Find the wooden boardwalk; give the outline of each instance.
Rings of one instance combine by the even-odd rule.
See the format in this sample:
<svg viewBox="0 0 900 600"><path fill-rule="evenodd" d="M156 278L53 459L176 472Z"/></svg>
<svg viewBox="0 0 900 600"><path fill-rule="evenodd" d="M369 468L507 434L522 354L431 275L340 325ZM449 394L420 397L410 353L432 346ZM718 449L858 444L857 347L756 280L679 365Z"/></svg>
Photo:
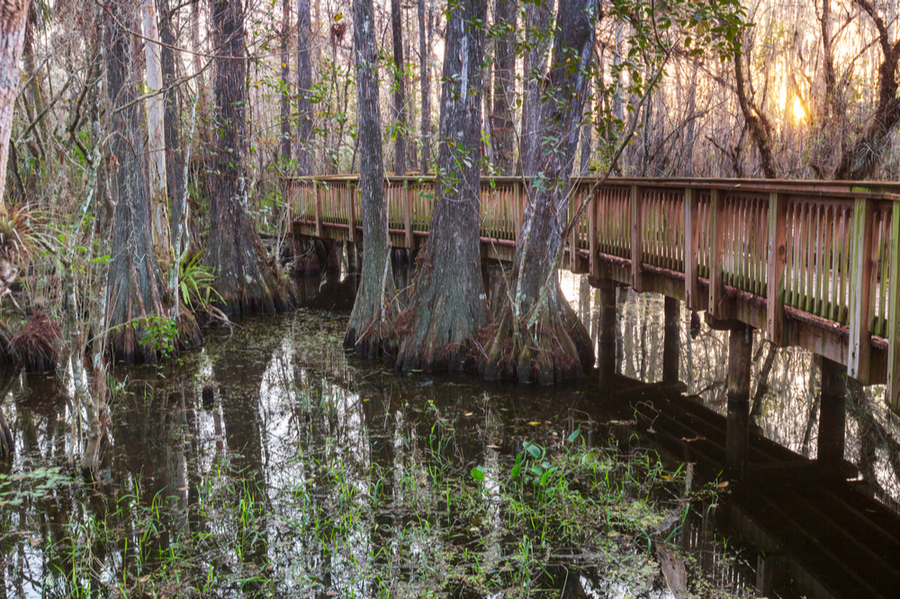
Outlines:
<svg viewBox="0 0 900 600"><path fill-rule="evenodd" d="M725 327L740 323L765 331L766 338L778 346L795 345L847 366L849 375L865 384L887 383L890 405L900 411L900 320L893 317L900 312L900 184L795 181L651 179L611 179L602 186L592 177L572 181L570 215L589 202L568 239L563 267L587 275L595 287L605 279L632 286L636 291L655 292L686 302L690 309L707 311L711 321ZM361 242L361 214L356 176L286 179L285 194L292 209L293 235ZM482 258L509 261L513 256L527 196L521 178L482 178L481 211ZM394 247L415 248L429 235L434 177L385 178L390 238Z"/></svg>

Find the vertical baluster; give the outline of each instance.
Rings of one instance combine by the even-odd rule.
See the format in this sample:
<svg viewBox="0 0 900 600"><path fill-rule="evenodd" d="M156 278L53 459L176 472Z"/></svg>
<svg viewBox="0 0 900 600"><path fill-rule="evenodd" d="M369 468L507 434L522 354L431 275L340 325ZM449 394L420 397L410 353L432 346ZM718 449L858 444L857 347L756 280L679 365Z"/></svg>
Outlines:
<svg viewBox="0 0 900 600"><path fill-rule="evenodd" d="M744 199L736 196L733 200L733 210L734 216L733 225L731 229L731 248L732 260L731 264L732 280L731 286L738 288L742 288L742 275L741 244L744 230L743 217Z"/></svg>
<svg viewBox="0 0 900 600"><path fill-rule="evenodd" d="M839 207L832 204L830 212L830 221L831 239L829 263L830 265L828 299L828 308L826 312L826 318L836 321L839 319L837 312L837 291L839 287L840 268L839 270L840 250L841 242L839 224L840 226Z"/></svg>
<svg viewBox="0 0 900 600"><path fill-rule="evenodd" d="M802 241L804 261L801 267L803 281L802 302L801 309L810 313L811 287L811 272L814 258L812 248L815 234L814 227L814 213L817 206L811 202L806 202L805 217L804 216L805 225L804 236Z"/></svg>
<svg viewBox="0 0 900 600"><path fill-rule="evenodd" d="M817 206L814 243L815 251L815 270L813 284L813 297L811 311L818 316L822 316L823 310L825 259L825 255L827 251L827 239L826 216L827 205L820 202Z"/></svg>
<svg viewBox="0 0 900 600"><path fill-rule="evenodd" d="M817 310L817 314L828 319L829 309L828 302L831 277L830 268L830 259L832 252L832 231L830 215L832 206L828 205L823 208L822 226L820 235L823 237L822 252L820 258L821 272L820 277L819 306Z"/></svg>
<svg viewBox="0 0 900 600"><path fill-rule="evenodd" d="M805 231L803 220L803 215L805 203L797 200L794 204L794 213L792 255L792 301L791 306L798 308L802 307L801 267L803 260L803 256L801 253L803 236Z"/></svg>
<svg viewBox="0 0 900 600"><path fill-rule="evenodd" d="M678 224L680 220L676 218L676 202L673 194L670 190L666 192L667 201L667 207L664 231L668 237L668 261L667 268L673 271L677 270L677 262L678 234Z"/></svg>
<svg viewBox="0 0 900 600"><path fill-rule="evenodd" d="M757 210L757 227L756 246L757 250L756 271L757 284L755 293L763 297L767 296L767 267L766 269L768 255L766 246L767 242L767 225L766 205L763 200L759 199L756 204Z"/></svg>
<svg viewBox="0 0 900 600"><path fill-rule="evenodd" d="M879 209L883 223L884 235L883 233L882 243L879 248L880 262L880 269L878 287L879 310L878 312L879 330L882 337L887 337L887 316L889 291L888 286L888 280L890 268L890 246L892 242L891 236L892 232L892 212L890 208L883 207Z"/></svg>
<svg viewBox="0 0 900 600"><path fill-rule="evenodd" d="M740 208L739 217L739 222L735 232L735 251L736 271L738 275L736 287L743 290L748 288L747 256L746 247L748 236L749 225L748 220L748 200L745 196L738 199Z"/></svg>
<svg viewBox="0 0 900 600"><path fill-rule="evenodd" d="M744 215L745 201L743 197L735 197L734 201L735 217L734 225L732 233L732 267L733 279L732 286L743 290L743 270L742 245L745 227L744 220Z"/></svg>
<svg viewBox="0 0 900 600"><path fill-rule="evenodd" d="M889 230L888 213L879 208L877 212L878 216L879 232L877 246L877 263L876 267L878 274L873 285L873 301L877 299L877 309L872 311L873 327L873 333L884 336L885 311L886 301L885 285L887 276L887 264L886 248L889 243Z"/></svg>
<svg viewBox="0 0 900 600"><path fill-rule="evenodd" d="M650 234L653 230L655 193L653 189L647 190L641 190L639 187L640 206L638 214L642 216L641 227L641 260L653 264L654 262L653 258L656 253L656 249Z"/></svg>
<svg viewBox="0 0 900 600"><path fill-rule="evenodd" d="M795 306L794 299L794 274L793 265L796 259L794 248L796 241L797 234L796 223L796 214L797 204L793 201L789 201L788 196L780 196L779 200L785 202L787 211L785 243L786 247L785 270L785 304L788 306Z"/></svg>
<svg viewBox="0 0 900 600"><path fill-rule="evenodd" d="M844 232L843 237L843 259L842 278L840 294L843 308L842 311L842 322L849 324L850 314L850 296L852 293L851 280L852 246L853 235L852 226L852 208L846 207L842 214Z"/></svg>

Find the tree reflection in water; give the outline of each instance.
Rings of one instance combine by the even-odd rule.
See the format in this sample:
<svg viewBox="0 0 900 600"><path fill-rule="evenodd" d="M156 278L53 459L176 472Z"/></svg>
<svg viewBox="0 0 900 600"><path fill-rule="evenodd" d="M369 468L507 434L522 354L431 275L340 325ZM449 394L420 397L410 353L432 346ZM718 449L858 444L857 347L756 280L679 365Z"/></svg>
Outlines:
<svg viewBox="0 0 900 600"><path fill-rule="evenodd" d="M754 334L754 354L751 381L752 423L762 435L804 456L815 458L817 443L821 368L820 359L798 347L775 348L757 330ZM846 441L844 457L855 465L877 498L890 506L900 507L900 426L884 402L884 386L861 386L851 381L847 409ZM620 288L618 312L619 373L646 382L662 381L663 304L663 297L655 294L636 294L629 288ZM727 332L713 331L703 324L700 334L694 339L689 333L690 311L682 310L680 379L688 385L688 393L698 395L706 406L724 415L728 351ZM580 277L564 273L560 276L570 283L564 289L572 301L577 302L585 296L577 292Z"/></svg>
<svg viewBox="0 0 900 600"><path fill-rule="evenodd" d="M305 289L319 309L243 321L231 336L226 330L209 330L205 349L161 368L117 369L110 428L98 487L87 487L65 467L72 416L68 389L53 378L13 378L0 408L12 416L18 447L7 478L0 481L0 501L21 500L4 508L3 553L8 595L311 595L534 594L606 596L660 593L665 585L648 538L676 542L698 560L687 563L693 593L753 595L752 550L725 553L712 533L715 512L704 507L678 532L690 478L659 462L615 411L599 401L596 383L560 390L484 385L474 379L433 377L421 374L398 379L388 364L360 362L339 349L345 323L346 282L319 281ZM818 376L801 353L764 348L756 351L754 376L769 368L768 389L756 394L758 424L766 434L800 450L816 395L808 384ZM662 300L625 293L618 320L623 349L620 368L631 376L657 382L662 376ZM692 340L684 326L680 365L691 389L719 411L726 351L724 336L705 329ZM893 468L887 453L893 431L868 399L850 403L848 456L863 455L867 471L889 495L894 487L878 473ZM539 488L514 488L510 474L515 459L529 439L548 449L547 459L574 478L547 505L537 504ZM601 506L584 463L614 483L605 493L618 499L604 518L578 519ZM577 282L578 314L592 321L594 294ZM645 523L621 516L628 507L656 507L660 514ZM203 404L200 392L206 384L215 389L215 402ZM568 516L558 511L577 495L586 494ZM564 441L576 428L581 435L573 442ZM479 484L471 473L477 467L483 478ZM808 447L815 449L815 422Z"/></svg>

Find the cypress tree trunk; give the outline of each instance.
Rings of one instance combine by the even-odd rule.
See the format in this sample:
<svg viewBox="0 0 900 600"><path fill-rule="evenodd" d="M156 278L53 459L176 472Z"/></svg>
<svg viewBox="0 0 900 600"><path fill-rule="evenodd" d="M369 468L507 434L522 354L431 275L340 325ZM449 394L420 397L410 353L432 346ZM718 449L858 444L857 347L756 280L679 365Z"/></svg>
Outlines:
<svg viewBox="0 0 900 600"><path fill-rule="evenodd" d="M512 107L514 103L516 54L515 49L518 7L514 0L497 0L494 11L495 27L501 29L495 41L495 66L493 104L491 118L492 145L494 149L495 165L500 175L511 175L513 171L514 136Z"/></svg>
<svg viewBox="0 0 900 600"><path fill-rule="evenodd" d="M20 80L19 65L22 56L29 4L28 0L11 0L0 5L0 175L0 215L5 216L7 212L4 201L9 145L12 123L13 110ZM6 420L0 412L0 457L14 453L14 441Z"/></svg>
<svg viewBox="0 0 900 600"><path fill-rule="evenodd" d="M482 67L486 0L463 0L450 4L442 81L440 138L436 192L429 240L424 262L417 273L414 293L407 317L411 325L403 340L396 367L405 372L414 369L437 370L461 368L466 361L468 347L488 318L486 300L480 268L479 226L482 99Z"/></svg>
<svg viewBox="0 0 900 600"><path fill-rule="evenodd" d="M395 175L402 176L406 175L407 153L406 143L407 137L407 116L402 37L401 14L400 0L391 0L391 13L393 48L394 74L393 90L395 141L394 170Z"/></svg>
<svg viewBox="0 0 900 600"><path fill-rule="evenodd" d="M146 71L146 82L149 94L145 99L146 117L148 133L148 156L152 237L157 259L166 266L170 260L170 245L167 178L164 125L165 103L164 95L157 93L164 88L163 79L160 39L156 7L154 0L142 0L141 5L144 36L144 48Z"/></svg>
<svg viewBox="0 0 900 600"><path fill-rule="evenodd" d="M298 110L299 114L298 131L298 152L297 156L298 174L303 175L312 175L312 162L313 116L310 96L312 85L312 79L310 50L311 24L309 0L298 0L298 20L297 24L298 34L297 62L298 82Z"/></svg>
<svg viewBox="0 0 900 600"><path fill-rule="evenodd" d="M114 170L113 197L116 202L112 235L112 261L109 268L107 291L107 312L109 319L108 347L113 356L126 362L156 362L168 341L159 336L154 344L146 336L148 329L161 325L154 318L167 318L169 310L163 297L164 288L152 241L149 190L145 172L145 134L138 96L139 72L135 48L130 32L137 30L137 7L129 2L122 1L111 4L105 28L107 90L113 110L110 129L117 133L109 138ZM181 347L193 347L199 344L200 338L196 323L191 321L182 333Z"/></svg>
<svg viewBox="0 0 900 600"><path fill-rule="evenodd" d="M178 90L175 86L176 77L174 48L176 40L172 26L172 16L169 6L169 0L158 0L161 62L163 82L166 87L164 119L165 123L164 132L166 152L166 178L171 209L170 229L176 260L179 255L180 248L175 247L175 233L181 222L183 208L182 204L184 191L183 171L184 167L180 139L178 96Z"/></svg>
<svg viewBox="0 0 900 600"><path fill-rule="evenodd" d="M525 28L526 50L523 57L524 85L519 163L520 172L526 158L539 139L539 124L541 112L540 96L546 55L550 45L550 37L547 33L552 19L552 0L546 2L525 4Z"/></svg>
<svg viewBox="0 0 900 600"><path fill-rule="evenodd" d="M562 233L566 223L558 216L567 214L570 176L575 158L582 110L590 79L589 74L598 8L596 0L560 0L551 67L545 78L540 116L540 138L532 140L524 164L528 197L513 268L512 298L502 312L500 326L481 367L489 380L516 375L521 382L539 381L546 384L581 378L585 369L593 366L593 350L588 332L562 294L557 277L557 269L562 252Z"/></svg>
<svg viewBox="0 0 900 600"><path fill-rule="evenodd" d="M354 44L357 68L357 96L358 130L360 149L360 189L364 239L362 278L344 340L345 348L355 348L357 353L368 358L375 358L385 351L392 335L393 319L396 313L396 290L391 268L387 221L387 209L384 194L384 172L381 139L381 124L379 102L378 64L372 0L353 0Z"/></svg>
<svg viewBox="0 0 900 600"><path fill-rule="evenodd" d="M419 40L420 63L421 109L421 121L420 134L422 147L421 152L420 173L424 175L428 174L428 167L431 156L430 128L431 124L431 93L430 70L430 39L427 39L425 0L418 0Z"/></svg>
<svg viewBox="0 0 900 600"><path fill-rule="evenodd" d="M19 64L22 57L29 2L25 0L11 0L0 5L0 214L6 215L3 192L5 191L9 144L14 106L18 91L20 75Z"/></svg>
<svg viewBox="0 0 900 600"><path fill-rule="evenodd" d="M291 5L290 0L282 0L282 28L280 44L280 51L282 64L281 73L281 114L281 153L284 163L290 161L292 155L290 129L290 60L288 46L290 27Z"/></svg>
<svg viewBox="0 0 900 600"><path fill-rule="evenodd" d="M216 104L214 120L214 167L209 175L211 220L216 225L211 228L204 263L214 268L216 278L215 286L222 300L226 314L270 313L287 309L291 302L288 290L279 280L273 267L267 264L266 252L247 212L249 187L244 160L246 145L246 58L244 42L244 14L241 0L214 0L210 5L214 42L213 46L217 49L215 90Z"/></svg>

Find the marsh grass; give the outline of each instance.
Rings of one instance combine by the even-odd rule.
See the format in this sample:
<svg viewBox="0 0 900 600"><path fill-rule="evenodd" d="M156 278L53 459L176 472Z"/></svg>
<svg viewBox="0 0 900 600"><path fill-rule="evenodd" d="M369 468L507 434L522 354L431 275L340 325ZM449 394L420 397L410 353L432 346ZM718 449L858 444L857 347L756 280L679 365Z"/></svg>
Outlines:
<svg viewBox="0 0 900 600"><path fill-rule="evenodd" d="M0 477L0 502L3 506L0 550L29 564L19 596L31 590L49 597L167 597L608 596L657 595L665 588L652 545L671 543L696 497L684 494L685 476L677 465L667 465L624 426L529 415L500 391L486 392L469 383L375 375L368 363L361 374L338 353L327 351L334 329L328 322L292 324L288 334L315 342L292 351L312 361L260 360L256 353L274 356L292 345L267 341L248 323L224 344L229 366L210 370L220 392L212 406L164 391L164 381L150 387L136 377L116 403L121 428L114 430L113 444L131 443L94 487L60 467L38 467L37 457L16 467L16 473ZM698 568L691 590L706 596L730 591L706 579ZM268 375L239 378L261 362ZM267 400L255 396L263 386L273 391Z"/></svg>
<svg viewBox="0 0 900 600"><path fill-rule="evenodd" d="M674 514L685 514L685 499L677 498L681 475L667 470L650 450L622 451L613 440L598 448L586 447L579 438L550 448L527 442L516 456L503 456L489 467L472 467L457 460L459 439L450 420L436 420L422 454L392 470L374 462L363 475L336 454L324 455L308 480L265 492L253 474L237 472L225 461L193 493L194 503L186 507L161 492L148 498L135 477L128 490L97 502L80 518L73 518L43 539L32 542L47 560L41 587L46 596L258 596L335 594L341 596L512 596L654 594L664 587L652 550L653 541L665 541L681 523L664 527ZM80 486L57 469L18 479L16 504ZM9 479L1 479L0 500L10 497Z"/></svg>

